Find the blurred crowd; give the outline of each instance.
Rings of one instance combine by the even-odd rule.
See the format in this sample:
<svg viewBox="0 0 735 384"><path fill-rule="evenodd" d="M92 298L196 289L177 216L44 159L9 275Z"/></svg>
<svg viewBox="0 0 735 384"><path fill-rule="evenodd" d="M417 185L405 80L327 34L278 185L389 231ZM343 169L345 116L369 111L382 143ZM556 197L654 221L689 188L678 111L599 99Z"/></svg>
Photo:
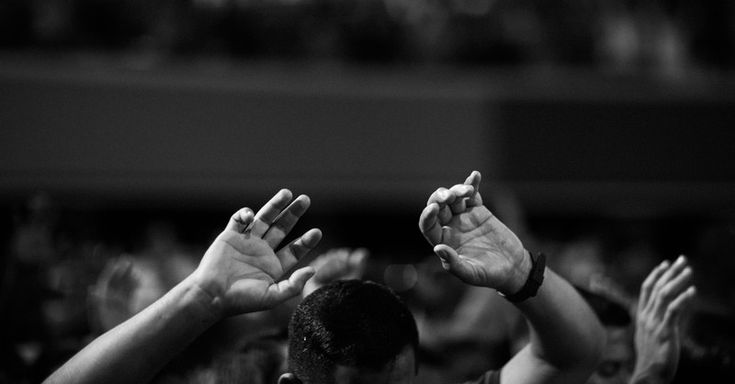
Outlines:
<svg viewBox="0 0 735 384"><path fill-rule="evenodd" d="M365 62L405 62L498 65L561 65L586 66L621 72L642 72L678 76L700 69L731 70L735 64L735 6L730 2L704 0L653 1L567 0L548 1L532 0L192 0L150 2L139 0L1 0L0 5L0 47L8 49L133 51L163 58L196 55L218 55L242 58L317 59Z"/></svg>
<svg viewBox="0 0 735 384"><path fill-rule="evenodd" d="M112 225L113 230L134 233L133 242L97 230L109 217L82 220L67 212L46 194L37 194L13 211L12 225L0 263L0 383L38 383L91 340L153 303L195 269L208 241L185 240L175 220L151 220L143 230ZM636 321L636 305L641 283L660 261L678 257L674 250L684 248L694 272L697 298L684 318L680 362L674 382L687 384L705 373L723 382L735 378L735 311L735 288L729 280L735 269L735 224L718 220L677 222L679 233L658 233L660 224L604 221L593 226L585 222L549 224L524 217L522 207L512 198L497 196L490 199L495 212L524 239L525 247L545 251L551 267L572 282L587 298L604 324L620 333L609 333L608 340L618 340L620 347L605 355L603 364L594 377L596 383L611 383L631 370L635 358L632 337ZM526 342L525 322L513 306L498 295L488 295L485 288L469 287L446 272L427 246L425 256L414 260L398 259L393 255L375 253L333 240L308 261L320 272L306 284L304 295L335 279L362 278L384 283L401 295L416 317L420 333L420 381L428 384L460 381L501 365ZM276 309L234 317L215 326L159 374L155 383L272 383L284 369L287 321L298 299ZM213 235L219 228L207 228Z"/></svg>
<svg viewBox="0 0 735 384"><path fill-rule="evenodd" d="M155 60L214 56L241 59L331 60L373 64L429 63L504 66L562 65L597 68L620 73L654 73L677 77L699 70L731 71L735 66L735 2L720 1L504 0L213 0L166 1L118 0L0 0L0 51L84 52L97 51L142 55ZM38 383L90 341L145 308L195 269L210 239L187 237L175 219L149 220L143 229L126 227L114 217L79 218L42 192L10 210L6 233L0 235L0 383ZM729 279L735 271L735 220L676 218L673 223L655 217L645 222L607 219L547 218L526 217L514 197L498 195L491 198L493 211L532 249L546 252L550 266L584 293L606 326L622 328L620 350L596 374L599 381L611 383L634 362L632 330L636 323L636 306L642 281L662 261L686 253L695 274L697 295L690 312L684 316L681 357L674 383L688 383L708 375L730 383L735 378L735 287ZM310 261L320 269L306 291L335 279L362 278L382 282L400 294L414 313L420 332L420 382L427 384L460 381L501 365L527 340L525 324L515 308L499 296L488 297L486 289L469 287L446 273L427 245L421 258L400 258L327 238L327 242ZM295 302L274 310L235 317L216 326L159 374L158 383L273 383L283 369L287 321ZM203 228L213 236L220 228Z"/></svg>

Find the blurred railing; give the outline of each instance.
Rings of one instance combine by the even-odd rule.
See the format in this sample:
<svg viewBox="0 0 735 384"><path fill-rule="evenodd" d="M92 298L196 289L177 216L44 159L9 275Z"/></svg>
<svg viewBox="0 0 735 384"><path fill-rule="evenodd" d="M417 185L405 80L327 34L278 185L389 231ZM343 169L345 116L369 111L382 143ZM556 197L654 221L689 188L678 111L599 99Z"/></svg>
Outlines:
<svg viewBox="0 0 735 384"><path fill-rule="evenodd" d="M135 200L169 204L193 203L215 205L248 195L260 198L285 185L323 200L338 211L342 205L405 207L425 200L426 193L437 186L454 183L471 169L481 169L487 179L515 188L530 212L600 213L645 216L667 213L731 214L735 196L735 164L731 160L735 118L734 81L725 77L673 81L642 76L603 75L595 71L538 68L499 70L457 68L449 66L416 67L399 65L370 67L320 62L296 63L262 61L162 64L142 70L114 55L68 56L53 58L25 55L5 55L0 66L0 107L2 143L0 154L0 195L7 199L43 189L88 202L96 199Z"/></svg>

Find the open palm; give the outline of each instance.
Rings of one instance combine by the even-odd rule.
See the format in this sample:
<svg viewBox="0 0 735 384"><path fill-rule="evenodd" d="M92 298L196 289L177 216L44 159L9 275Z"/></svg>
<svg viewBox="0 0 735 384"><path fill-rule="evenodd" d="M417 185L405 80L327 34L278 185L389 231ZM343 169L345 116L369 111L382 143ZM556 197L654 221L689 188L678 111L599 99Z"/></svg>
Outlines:
<svg viewBox="0 0 735 384"><path fill-rule="evenodd" d="M692 284L693 272L685 256L681 256L672 264L665 261L652 270L642 284L637 308L635 333L636 363L631 383L669 383L674 377L679 361L681 332L680 327L681 316L690 306L696 293L696 288Z"/></svg>
<svg viewBox="0 0 735 384"><path fill-rule="evenodd" d="M511 231L484 206L479 192L480 172L473 172L464 183L456 185L449 189L439 188L430 198L421 216L419 225L423 233L441 259L444 267L469 284L487 286L507 292L515 289L514 275L523 260L525 251L521 242L515 234Z"/></svg>
<svg viewBox="0 0 735 384"><path fill-rule="evenodd" d="M214 297L220 300L226 313L231 314L256 311L270 308L301 292L305 283L314 273L314 269L309 267L296 270L288 279L279 281L300 259L316 246L321 238L321 231L312 229L279 250L275 250L309 206L309 198L301 195L290 204L292 194L287 190L283 190L276 194L256 215L248 208L244 208L233 215L225 230L216 238L205 254L196 272L200 286Z"/></svg>

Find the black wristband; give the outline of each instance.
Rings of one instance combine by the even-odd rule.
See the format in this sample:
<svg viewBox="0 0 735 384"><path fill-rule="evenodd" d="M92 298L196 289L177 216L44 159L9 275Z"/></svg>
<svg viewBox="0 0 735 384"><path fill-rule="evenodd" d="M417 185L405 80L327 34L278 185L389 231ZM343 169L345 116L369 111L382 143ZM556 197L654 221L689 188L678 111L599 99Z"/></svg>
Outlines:
<svg viewBox="0 0 735 384"><path fill-rule="evenodd" d="M546 256L542 253L533 254L529 251L532 266L527 279L522 288L514 294L510 295L505 295L499 292L501 295L509 301L515 303L521 302L536 295L543 281L546 261Z"/></svg>

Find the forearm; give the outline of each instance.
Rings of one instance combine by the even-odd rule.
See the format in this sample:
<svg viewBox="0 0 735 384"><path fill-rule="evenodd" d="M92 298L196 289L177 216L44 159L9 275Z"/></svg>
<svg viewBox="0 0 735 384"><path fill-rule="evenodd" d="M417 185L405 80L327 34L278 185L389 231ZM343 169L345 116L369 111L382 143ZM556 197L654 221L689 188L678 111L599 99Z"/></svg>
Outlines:
<svg viewBox="0 0 735 384"><path fill-rule="evenodd" d="M532 352L557 367L562 368L582 362L589 362L591 366L595 366L605 344L605 333L597 318L584 300L570 284L547 267L545 274L545 279L536 296L523 302L518 305L531 326L531 344Z"/></svg>
<svg viewBox="0 0 735 384"><path fill-rule="evenodd" d="M569 283L547 268L544 281L536 295L517 305L529 322L531 330L531 341L528 352L534 357L549 364L551 368L561 373L566 377L586 377L591 374L598 362L605 344L605 333L597 318L584 300Z"/></svg>
<svg viewBox="0 0 735 384"><path fill-rule="evenodd" d="M143 383L148 381L172 358L219 319L219 310L208 295L194 284L191 278L187 278L163 297L135 316L99 337L73 357L46 380L45 383Z"/></svg>

